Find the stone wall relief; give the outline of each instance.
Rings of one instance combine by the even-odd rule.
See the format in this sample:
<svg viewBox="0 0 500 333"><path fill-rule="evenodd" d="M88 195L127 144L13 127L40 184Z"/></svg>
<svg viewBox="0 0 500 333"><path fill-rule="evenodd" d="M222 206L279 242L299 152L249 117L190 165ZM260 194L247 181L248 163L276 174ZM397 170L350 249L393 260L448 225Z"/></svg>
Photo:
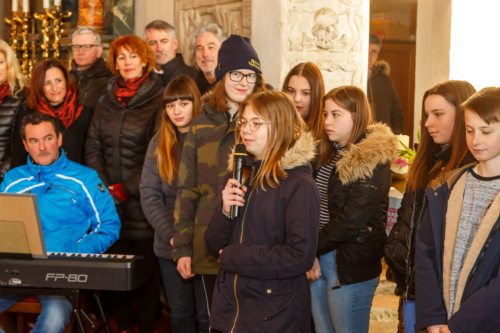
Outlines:
<svg viewBox="0 0 500 333"><path fill-rule="evenodd" d="M219 25L222 29L225 35L228 36L232 33L250 37L251 31L251 0L176 0L174 3L174 23L177 29L178 39L181 43L179 52L183 55L185 61L189 64L193 63L191 46L190 46L192 34L199 26L213 22Z"/></svg>
<svg viewBox="0 0 500 333"><path fill-rule="evenodd" d="M315 62L321 69L328 89L341 85L353 85L362 86L362 58L360 53L362 49L362 34L363 20L361 10L362 0L289 0L287 9L288 21L284 26L290 27L288 35L288 43L286 59L286 64L283 69L283 78L289 69L299 62L308 61Z"/></svg>

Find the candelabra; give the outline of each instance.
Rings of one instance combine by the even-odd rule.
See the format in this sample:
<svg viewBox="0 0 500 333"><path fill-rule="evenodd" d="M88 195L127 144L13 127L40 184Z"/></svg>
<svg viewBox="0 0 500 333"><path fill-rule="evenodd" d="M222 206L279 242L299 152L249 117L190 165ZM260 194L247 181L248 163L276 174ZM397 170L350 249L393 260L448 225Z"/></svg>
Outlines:
<svg viewBox="0 0 500 333"><path fill-rule="evenodd" d="M31 71L32 63L29 58L30 48L29 49L30 18L28 13L24 13L22 17L16 17L16 20L20 23L21 29L21 38L22 42L21 46L22 56L21 66L21 70L24 74L28 76Z"/></svg>
<svg viewBox="0 0 500 333"><path fill-rule="evenodd" d="M45 9L43 13L36 13L34 14L34 18L39 21L41 26L40 31L42 39L40 46L42 50L42 57L43 59L47 59L49 58L50 38L50 21L51 19L49 15L49 10Z"/></svg>
<svg viewBox="0 0 500 333"><path fill-rule="evenodd" d="M14 52L17 52L18 46L18 26L21 24L19 14L18 12L13 12L11 17L7 17L6 16L5 21L9 27L10 32L10 36L9 41L12 48Z"/></svg>
<svg viewBox="0 0 500 333"><path fill-rule="evenodd" d="M52 42L53 58L58 60L60 57L60 42L61 36L63 32L63 20L67 18L71 17L72 13L69 11L63 11L61 5L54 5L54 9L46 11L48 17L52 20L53 24L53 44Z"/></svg>

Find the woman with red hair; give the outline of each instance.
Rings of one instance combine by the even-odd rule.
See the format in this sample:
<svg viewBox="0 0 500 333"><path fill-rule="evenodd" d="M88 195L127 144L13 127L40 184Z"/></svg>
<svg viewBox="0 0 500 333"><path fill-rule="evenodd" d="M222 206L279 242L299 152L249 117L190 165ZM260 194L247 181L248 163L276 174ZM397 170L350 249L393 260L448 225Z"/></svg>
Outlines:
<svg viewBox="0 0 500 333"><path fill-rule="evenodd" d="M120 331L132 328L138 318L140 332L152 332L155 325L161 280L158 265L153 250L153 240L154 232L146 218L140 204L139 182L148 145L155 133L157 113L162 110L161 101L163 87L160 79L152 72L155 65L154 55L146 42L136 36L126 35L113 40L108 57L108 66L115 76L108 83L107 90L98 102L89 130L86 145L86 164L97 171L114 198L122 222L121 237L110 249L110 253L124 253L140 255L148 260L153 272L149 280L136 290L139 299L137 312L132 310L129 293L113 295L113 307L118 317Z"/></svg>
<svg viewBox="0 0 500 333"><path fill-rule="evenodd" d="M71 80L65 67L59 60L46 60L38 63L33 70L30 82L28 94L26 103L22 106L17 115L16 119L16 127L14 131L12 142L12 158L11 167L22 165L26 163L28 154L24 148L20 132L20 128L23 117L36 111L49 115L59 120L61 125L64 129L63 149L69 159L78 163L83 163L85 138L92 116L92 108L84 107L79 101L76 87Z"/></svg>

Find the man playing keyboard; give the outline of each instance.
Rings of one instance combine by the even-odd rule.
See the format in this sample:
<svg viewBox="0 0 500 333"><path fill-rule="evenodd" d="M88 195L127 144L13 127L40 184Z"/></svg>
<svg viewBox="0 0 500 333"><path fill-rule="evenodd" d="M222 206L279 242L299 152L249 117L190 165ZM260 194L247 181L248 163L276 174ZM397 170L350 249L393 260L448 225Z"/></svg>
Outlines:
<svg viewBox="0 0 500 333"><path fill-rule="evenodd" d="M48 115L35 112L23 118L21 132L25 149L29 155L27 164L10 170L5 176L0 186L0 192L35 194L40 214L40 218L47 251L54 252L85 253L103 253L119 238L120 222L112 197L94 170L67 159L61 146L63 141L62 124L56 119ZM42 333L62 332L69 321L72 311L72 305L66 297L57 295L37 295L42 308L32 333L44 332ZM0 314L26 296L20 295L0 295ZM4 332L0 326L0 333Z"/></svg>

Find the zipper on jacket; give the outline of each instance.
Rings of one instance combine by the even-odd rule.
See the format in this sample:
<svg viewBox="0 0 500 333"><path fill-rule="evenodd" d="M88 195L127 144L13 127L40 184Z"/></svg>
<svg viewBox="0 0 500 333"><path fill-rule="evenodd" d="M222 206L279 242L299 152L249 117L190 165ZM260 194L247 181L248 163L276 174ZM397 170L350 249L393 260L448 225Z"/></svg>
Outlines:
<svg viewBox="0 0 500 333"><path fill-rule="evenodd" d="M238 275L236 272L235 275L233 283L233 293L235 298L236 304L236 313L231 330L229 332L233 333L237 323L237 321L239 317L239 302L237 294L237 283ZM246 214L247 210L245 209L242 220L241 227L239 243L242 244L243 240L244 233L244 229ZM246 205L248 207L253 191L254 190L252 190L249 195Z"/></svg>

